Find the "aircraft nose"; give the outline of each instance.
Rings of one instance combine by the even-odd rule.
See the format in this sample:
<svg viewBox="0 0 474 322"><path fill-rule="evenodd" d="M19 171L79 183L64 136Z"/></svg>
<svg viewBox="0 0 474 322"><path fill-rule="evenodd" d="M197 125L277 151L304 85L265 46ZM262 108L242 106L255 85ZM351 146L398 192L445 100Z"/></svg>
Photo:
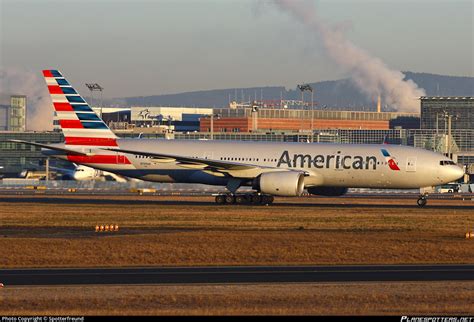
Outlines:
<svg viewBox="0 0 474 322"><path fill-rule="evenodd" d="M81 179L81 175L78 171L74 171L73 174L73 179L75 180L79 180Z"/></svg>
<svg viewBox="0 0 474 322"><path fill-rule="evenodd" d="M464 175L464 169L458 166L453 165L452 167L451 165L448 174L451 182L459 179L463 177Z"/></svg>

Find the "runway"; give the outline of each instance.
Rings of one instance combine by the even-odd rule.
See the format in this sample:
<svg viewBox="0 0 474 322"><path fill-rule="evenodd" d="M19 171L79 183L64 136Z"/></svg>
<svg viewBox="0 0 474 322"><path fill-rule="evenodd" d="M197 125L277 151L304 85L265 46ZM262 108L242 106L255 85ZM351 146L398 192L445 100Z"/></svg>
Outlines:
<svg viewBox="0 0 474 322"><path fill-rule="evenodd" d="M253 283L297 283L340 282L401 281L447 281L474 280L474 265L359 265L355 266L239 266L217 267L185 267L121 268L94 268L86 269L82 268L64 269L22 269L0 270L0 282L6 286L35 285L62 285L105 284L119 285L132 284L180 284Z"/></svg>
<svg viewBox="0 0 474 322"><path fill-rule="evenodd" d="M86 204L107 205L135 205L201 207L216 206L213 196L189 196L175 195L171 196L147 195L146 196L111 194L106 196L110 197L104 199L105 195L87 194L68 194L64 195L44 194L37 195L33 194L17 194L0 192L0 202L9 203L54 204L73 204L82 205ZM271 207L313 207L317 206L327 208L353 208L361 207L382 209L403 208L420 208L416 203L417 196L409 194L375 195L351 194L339 197L327 197L317 196L293 198L291 197L281 197L275 198L275 202ZM474 195L468 195L462 194L446 196L441 194L436 195L430 195L427 207L435 207L438 209L474 209ZM235 204L231 206L242 207L248 207L248 205L237 205ZM228 205L221 205L218 207L231 207Z"/></svg>

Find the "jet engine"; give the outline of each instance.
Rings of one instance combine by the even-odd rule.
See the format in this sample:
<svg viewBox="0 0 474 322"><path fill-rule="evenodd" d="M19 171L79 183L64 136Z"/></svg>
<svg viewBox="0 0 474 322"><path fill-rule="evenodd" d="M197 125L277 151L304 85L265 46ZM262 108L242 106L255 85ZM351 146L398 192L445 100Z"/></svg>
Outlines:
<svg viewBox="0 0 474 322"><path fill-rule="evenodd" d="M348 190L348 188L344 187L330 187L319 186L315 187L311 187L307 189L309 193L314 195L331 196L340 196L346 194Z"/></svg>
<svg viewBox="0 0 474 322"><path fill-rule="evenodd" d="M253 188L263 193L272 195L281 196L299 196L303 193L304 189L304 173L300 172L288 171L272 172L264 173L255 179L253 184Z"/></svg>

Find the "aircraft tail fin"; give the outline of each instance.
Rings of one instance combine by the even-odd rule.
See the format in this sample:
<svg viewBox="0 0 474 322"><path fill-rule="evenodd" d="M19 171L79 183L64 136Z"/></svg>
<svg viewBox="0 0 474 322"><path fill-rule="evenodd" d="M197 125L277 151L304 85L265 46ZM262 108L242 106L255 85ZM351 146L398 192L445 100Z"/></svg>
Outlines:
<svg viewBox="0 0 474 322"><path fill-rule="evenodd" d="M116 136L96 113L92 109L78 92L69 83L58 70L43 70L43 74L48 88L59 123L64 135L66 145L107 146L117 146Z"/></svg>

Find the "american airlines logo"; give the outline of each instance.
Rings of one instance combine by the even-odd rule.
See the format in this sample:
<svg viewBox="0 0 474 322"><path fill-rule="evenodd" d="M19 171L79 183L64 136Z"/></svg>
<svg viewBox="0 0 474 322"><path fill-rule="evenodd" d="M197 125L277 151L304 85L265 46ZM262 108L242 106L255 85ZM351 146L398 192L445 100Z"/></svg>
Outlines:
<svg viewBox="0 0 474 322"><path fill-rule="evenodd" d="M400 169L397 164L393 157L390 156L389 152L385 149L381 149L381 151L384 157L390 168L391 169L397 171L401 170Z"/></svg>
<svg viewBox="0 0 474 322"><path fill-rule="evenodd" d="M361 156L341 155L340 150L334 155L317 155L313 156L308 154L293 154L291 157L288 151L284 151L278 160L277 167L281 167L283 165L289 168L295 167L306 168L312 168L312 167L320 169L324 168L345 169L369 169L376 170L377 166L377 158L374 156Z"/></svg>

